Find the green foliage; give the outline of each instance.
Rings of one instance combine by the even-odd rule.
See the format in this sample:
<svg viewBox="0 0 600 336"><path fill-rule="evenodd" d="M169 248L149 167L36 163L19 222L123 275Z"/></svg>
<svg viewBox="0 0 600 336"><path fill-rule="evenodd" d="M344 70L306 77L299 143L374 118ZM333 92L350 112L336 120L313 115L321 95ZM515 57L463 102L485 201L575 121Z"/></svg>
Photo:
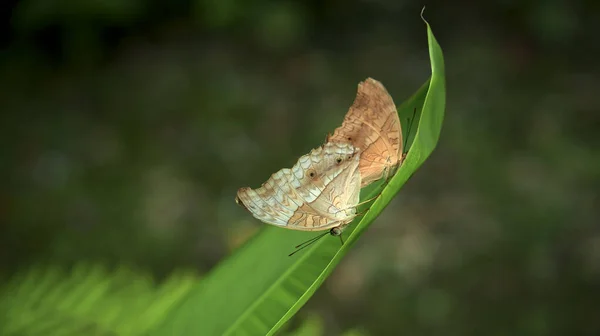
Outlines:
<svg viewBox="0 0 600 336"><path fill-rule="evenodd" d="M322 239L294 257L288 257L291 248L315 235L267 226L248 243L217 267L205 280L202 286L194 288L187 299L178 309L174 310L159 334L194 335L258 335L273 334L298 311L315 292L360 236L383 210L400 188L432 152L436 145L441 128L445 105L445 83L443 58L441 50L428 26L428 35L432 73L430 80L415 94L397 109L402 121L412 116L415 109L419 112L418 125L410 150L403 165L385 188L358 225L352 225L344 232L350 234L345 244L341 247L337 239Z"/></svg>
<svg viewBox="0 0 600 336"><path fill-rule="evenodd" d="M165 317L169 309L186 296L193 284L198 283L198 278L190 274L182 273L173 275L160 285L154 284L151 278L122 267L110 272L101 266L78 264L69 273L57 266L33 267L23 273L15 276L0 289L0 335L142 335L155 328Z"/></svg>

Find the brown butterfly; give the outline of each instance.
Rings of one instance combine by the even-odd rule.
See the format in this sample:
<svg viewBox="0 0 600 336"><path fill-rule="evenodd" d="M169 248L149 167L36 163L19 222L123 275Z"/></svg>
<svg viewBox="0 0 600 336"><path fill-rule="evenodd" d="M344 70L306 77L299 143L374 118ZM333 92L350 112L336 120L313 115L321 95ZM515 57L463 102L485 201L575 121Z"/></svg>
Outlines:
<svg viewBox="0 0 600 336"><path fill-rule="evenodd" d="M359 203L361 176L359 170L359 150L350 144L346 143L326 143L300 158L291 169L282 169L275 173L258 189L240 188L237 193L236 202L244 207L252 213L254 217L266 223L294 230L309 231L330 230L331 235L340 235L343 229L357 216L356 208Z"/></svg>
<svg viewBox="0 0 600 336"><path fill-rule="evenodd" d="M402 129L396 108L392 98L380 82L370 78L358 84L358 91L354 102L347 113L341 126L336 129L333 134L327 136L326 142L347 143L361 149L359 168L362 181L361 188L377 180L391 176L404 159L403 150Z"/></svg>

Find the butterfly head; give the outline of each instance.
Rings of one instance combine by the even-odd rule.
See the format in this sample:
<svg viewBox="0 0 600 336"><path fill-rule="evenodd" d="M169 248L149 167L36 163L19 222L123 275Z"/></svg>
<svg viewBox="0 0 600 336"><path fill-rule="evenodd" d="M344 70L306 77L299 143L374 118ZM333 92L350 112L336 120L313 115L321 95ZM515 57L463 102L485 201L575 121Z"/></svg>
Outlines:
<svg viewBox="0 0 600 336"><path fill-rule="evenodd" d="M330 229L330 234L333 236L340 236L342 234L343 230L341 227L335 227Z"/></svg>

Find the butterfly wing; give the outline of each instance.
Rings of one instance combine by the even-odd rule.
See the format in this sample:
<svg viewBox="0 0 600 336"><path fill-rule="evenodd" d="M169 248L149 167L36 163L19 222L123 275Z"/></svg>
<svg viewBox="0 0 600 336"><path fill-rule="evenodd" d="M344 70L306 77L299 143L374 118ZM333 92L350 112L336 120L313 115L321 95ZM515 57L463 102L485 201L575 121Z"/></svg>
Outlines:
<svg viewBox="0 0 600 336"><path fill-rule="evenodd" d="M358 168L360 155L355 155L347 161L340 164L341 172L334 177L330 178L324 177L329 181L325 183L325 188L320 192L319 196L312 201L306 203L296 211L294 215L290 220L288 225L292 228L296 228L304 230L323 230L349 223L355 216L355 206L359 202L361 178L359 169ZM330 175L326 170L326 175Z"/></svg>
<svg viewBox="0 0 600 336"><path fill-rule="evenodd" d="M359 168L362 179L362 186L365 186L385 176L395 167L399 164L403 149L401 125L395 105L392 98L382 84L372 78L368 78L363 82L359 83L356 97L342 123L327 140L333 142L343 142L350 143L362 150Z"/></svg>
<svg viewBox="0 0 600 336"><path fill-rule="evenodd" d="M297 203L290 197L291 193L291 188L287 182L291 173L291 169L282 169L271 176L261 187L254 189L246 187L240 188L237 193L236 202L241 205L251 212L254 217L266 223L278 226L286 226L288 220L293 214L298 207Z"/></svg>
<svg viewBox="0 0 600 336"><path fill-rule="evenodd" d="M291 169L282 169L271 176L261 187L254 190L250 188L242 188L238 190L236 201L250 211L254 217L268 224L287 227L291 229L312 231L335 225L338 220L335 216L311 205L316 201L327 187L331 183L341 174L348 171L347 166L351 164L350 158L357 156L354 148L351 144L331 143L312 150L309 154L302 156ZM316 203L321 204L322 200Z"/></svg>

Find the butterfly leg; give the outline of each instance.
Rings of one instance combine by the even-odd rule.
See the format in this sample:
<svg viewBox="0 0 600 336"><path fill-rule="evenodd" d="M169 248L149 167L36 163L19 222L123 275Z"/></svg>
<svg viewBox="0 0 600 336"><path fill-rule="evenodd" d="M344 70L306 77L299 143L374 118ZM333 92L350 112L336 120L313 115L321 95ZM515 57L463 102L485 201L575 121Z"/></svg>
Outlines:
<svg viewBox="0 0 600 336"><path fill-rule="evenodd" d="M396 171L397 173L397 168L396 170L395 168L394 173L388 174L387 173L384 181L381 187L381 190L377 193L378 194L369 200L376 200L381 196L383 191L389 182L395 174ZM368 211L368 210L369 209L365 210Z"/></svg>
<svg viewBox="0 0 600 336"><path fill-rule="evenodd" d="M377 199L378 198L380 194L378 194L378 195L368 199L359 203L352 207L357 207L363 204L365 204Z"/></svg>
<svg viewBox="0 0 600 336"><path fill-rule="evenodd" d="M369 208L366 209L355 215L358 217L359 216L363 216L371 209Z"/></svg>
<svg viewBox="0 0 600 336"><path fill-rule="evenodd" d="M345 211L345 210L355 208L355 209L359 206L370 202L376 199L380 196L380 192L377 196L371 198L352 206L338 210L338 212ZM367 212L369 211L370 207L365 210L355 215L355 216L359 216L363 215Z"/></svg>

